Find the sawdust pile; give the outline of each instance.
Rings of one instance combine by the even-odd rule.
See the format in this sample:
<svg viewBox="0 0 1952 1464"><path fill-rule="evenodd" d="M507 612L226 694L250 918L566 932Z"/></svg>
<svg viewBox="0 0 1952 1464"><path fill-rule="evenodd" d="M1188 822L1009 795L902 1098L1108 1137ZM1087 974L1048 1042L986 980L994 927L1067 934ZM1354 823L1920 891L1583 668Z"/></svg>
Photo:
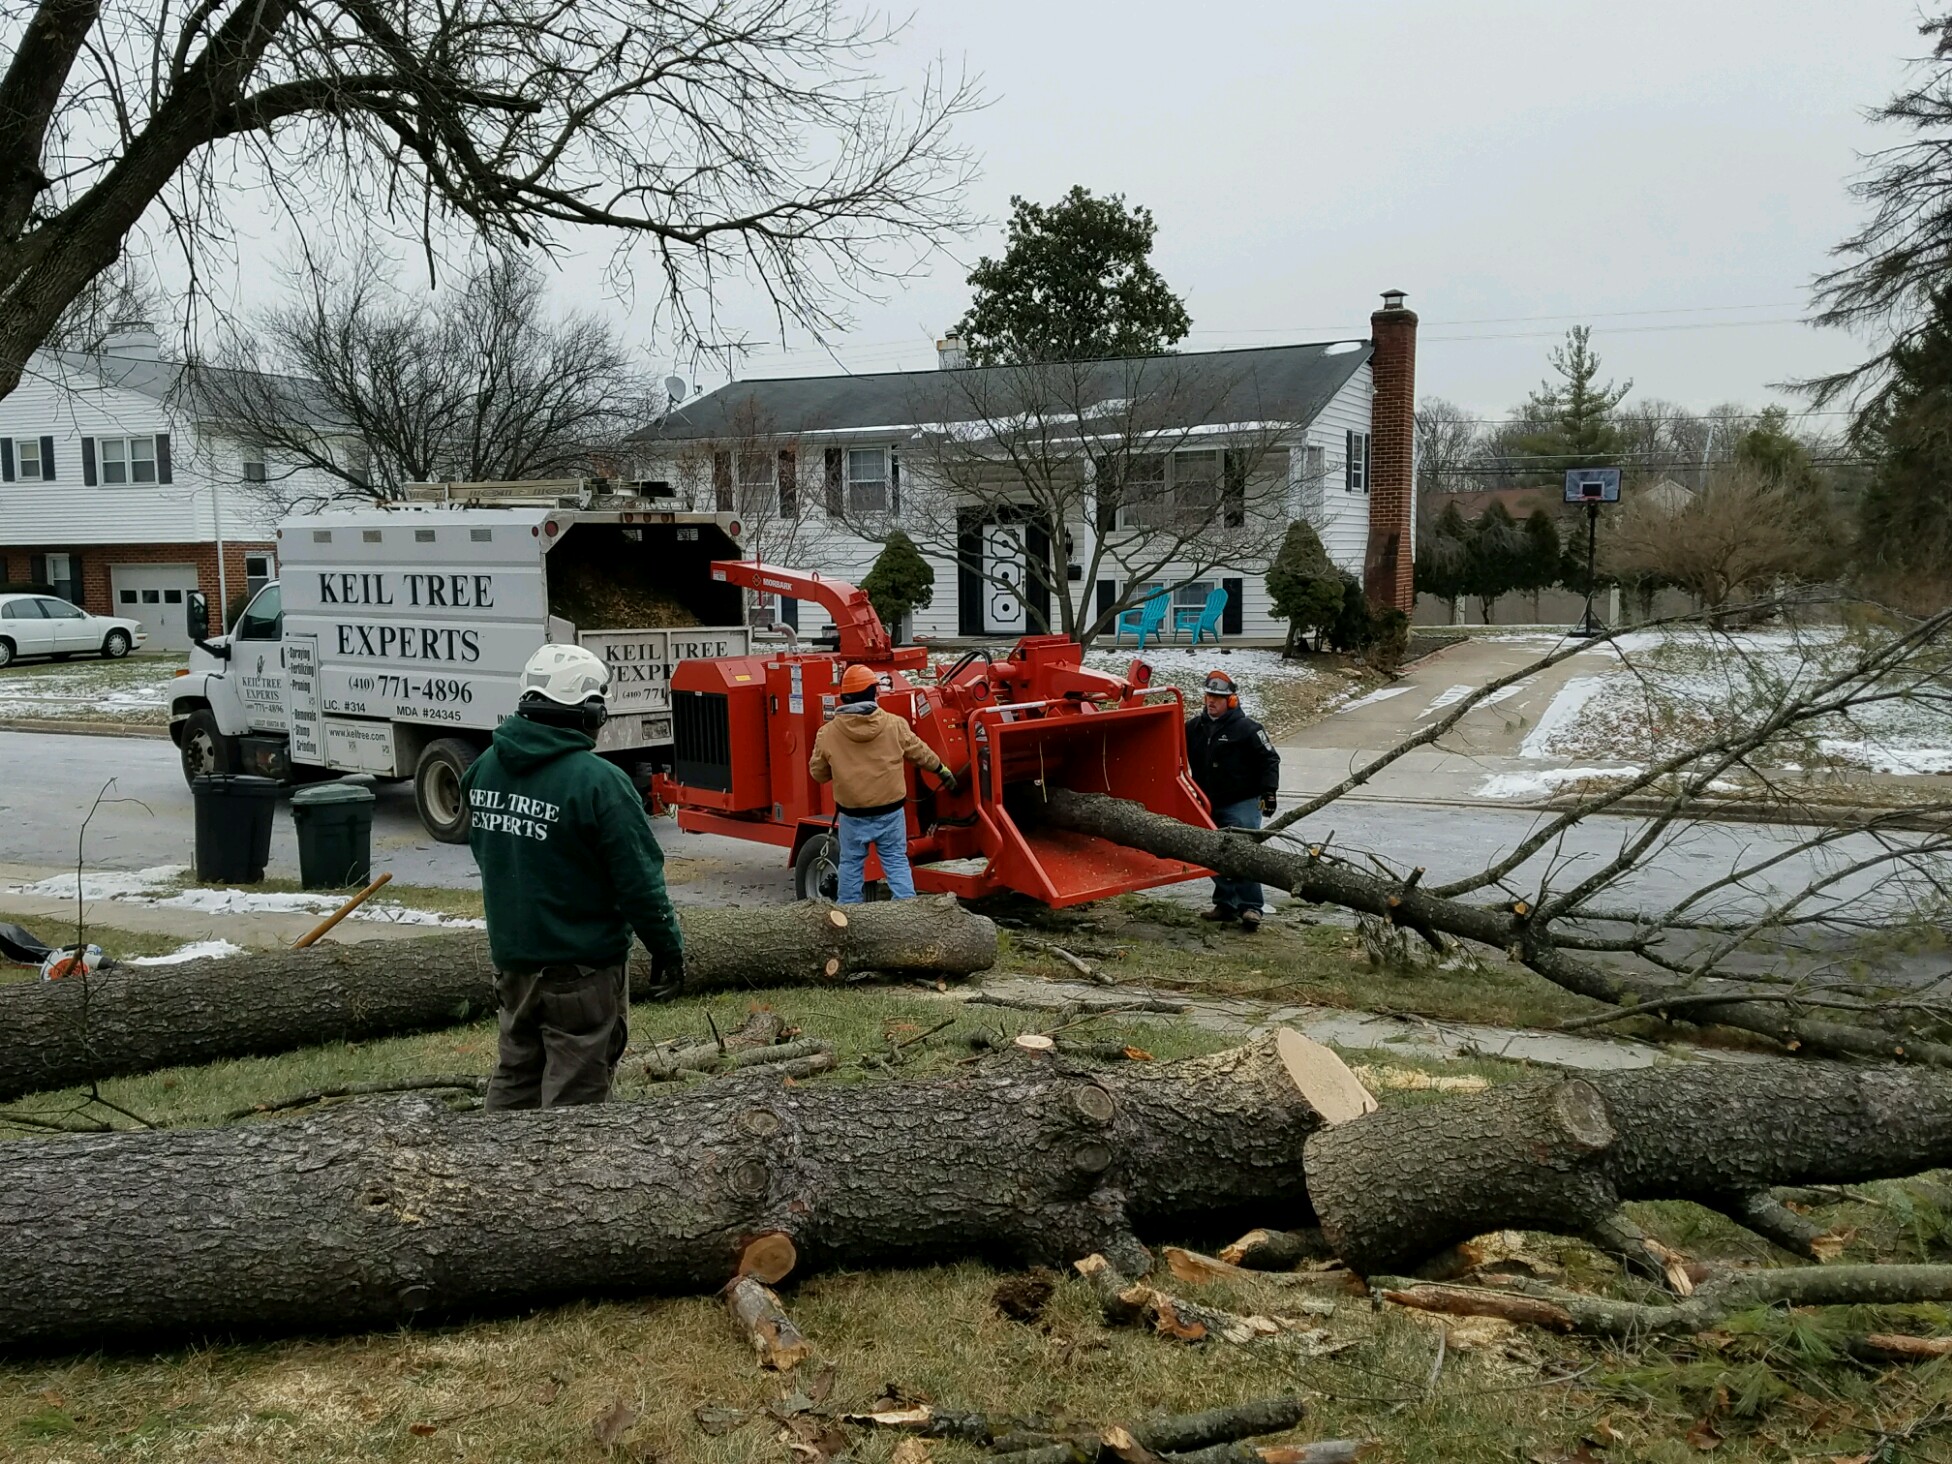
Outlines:
<svg viewBox="0 0 1952 1464"><path fill-rule="evenodd" d="M673 596L649 584L650 567L601 566L574 562L549 566L549 610L552 615L571 621L581 630L592 630L693 627L702 624L698 617Z"/></svg>

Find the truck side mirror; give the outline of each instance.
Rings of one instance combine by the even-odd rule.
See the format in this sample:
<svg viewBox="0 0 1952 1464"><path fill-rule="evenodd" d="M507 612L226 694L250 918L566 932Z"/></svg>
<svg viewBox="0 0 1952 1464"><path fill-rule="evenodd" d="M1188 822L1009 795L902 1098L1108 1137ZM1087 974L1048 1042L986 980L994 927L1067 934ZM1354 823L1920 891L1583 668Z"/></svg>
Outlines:
<svg viewBox="0 0 1952 1464"><path fill-rule="evenodd" d="M186 624L190 638L194 641L201 641L207 638L209 630L209 615L207 598L200 590L190 590L186 597Z"/></svg>

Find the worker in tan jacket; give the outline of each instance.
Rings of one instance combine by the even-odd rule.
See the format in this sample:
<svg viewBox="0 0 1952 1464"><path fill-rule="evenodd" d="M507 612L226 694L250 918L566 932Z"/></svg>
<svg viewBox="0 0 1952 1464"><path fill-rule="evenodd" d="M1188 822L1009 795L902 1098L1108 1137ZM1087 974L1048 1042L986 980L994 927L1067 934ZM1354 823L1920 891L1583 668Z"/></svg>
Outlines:
<svg viewBox="0 0 1952 1464"><path fill-rule="evenodd" d="M905 721L878 708L879 678L865 666L853 665L843 674L837 713L818 733L808 767L815 782L832 783L838 815L839 860L838 901L842 904L863 902L864 863L870 846L877 850L892 896L911 899L915 893L906 840L907 761L935 773L951 791L957 779Z"/></svg>

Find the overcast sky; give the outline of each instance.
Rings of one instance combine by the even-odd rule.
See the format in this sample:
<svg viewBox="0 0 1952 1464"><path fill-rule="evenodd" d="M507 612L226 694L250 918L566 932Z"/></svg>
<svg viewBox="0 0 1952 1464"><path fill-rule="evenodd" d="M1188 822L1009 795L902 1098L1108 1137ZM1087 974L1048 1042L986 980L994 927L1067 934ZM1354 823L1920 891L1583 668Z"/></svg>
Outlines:
<svg viewBox="0 0 1952 1464"><path fill-rule="evenodd" d="M823 351L803 339L749 358L741 376L932 366L934 341L967 307L967 267L999 246L1011 194L1051 201L1074 183L1151 207L1159 224L1155 263L1189 304L1192 350L1362 336L1381 289L1403 288L1422 320L1419 390L1498 416L1540 381L1549 345L1573 322L1592 323L1607 373L1689 406L1770 400L1769 383L1856 360L1851 340L1802 326L1810 279L1862 214L1844 191L1864 152L1893 139L1862 115L1892 92L1923 45L1905 0L1307 0L1206 0L924 0L899 48L883 58L890 81L915 80L936 56L980 75L992 105L960 128L983 168L971 205L989 224L883 303L858 308L854 328ZM648 300L632 316L651 354L706 387L725 379L650 338ZM602 304L599 270L571 262L559 280L562 299ZM757 302L724 293L722 317L766 334L771 324Z"/></svg>

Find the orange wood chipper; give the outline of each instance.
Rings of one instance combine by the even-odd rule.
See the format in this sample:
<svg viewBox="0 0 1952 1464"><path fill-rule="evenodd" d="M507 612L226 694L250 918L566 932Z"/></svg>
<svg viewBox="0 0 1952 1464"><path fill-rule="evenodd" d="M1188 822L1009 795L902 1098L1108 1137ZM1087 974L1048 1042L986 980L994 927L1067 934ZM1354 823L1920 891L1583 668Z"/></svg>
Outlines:
<svg viewBox="0 0 1952 1464"><path fill-rule="evenodd" d="M1023 636L1004 660L975 649L932 668L924 647L895 647L864 592L851 584L752 561L718 561L710 571L721 582L819 604L832 614L839 648L680 661L671 672L674 766L652 782L655 799L675 809L680 828L769 843L787 851L799 896L831 895L837 857L831 789L810 779L808 760L816 734L837 709L841 674L852 664L866 665L882 678L881 708L905 719L958 777L953 793L910 766L909 851L917 889L971 897L1012 889L1053 906L1066 906L1206 875L1205 869L1040 824L1039 802L1049 787L1110 794L1199 827L1213 827L1206 801L1191 780L1185 741L1185 711L1176 691L1148 691L1149 670L1135 659L1124 678L1086 669L1079 645L1060 635ZM882 877L871 855L867 877Z"/></svg>

